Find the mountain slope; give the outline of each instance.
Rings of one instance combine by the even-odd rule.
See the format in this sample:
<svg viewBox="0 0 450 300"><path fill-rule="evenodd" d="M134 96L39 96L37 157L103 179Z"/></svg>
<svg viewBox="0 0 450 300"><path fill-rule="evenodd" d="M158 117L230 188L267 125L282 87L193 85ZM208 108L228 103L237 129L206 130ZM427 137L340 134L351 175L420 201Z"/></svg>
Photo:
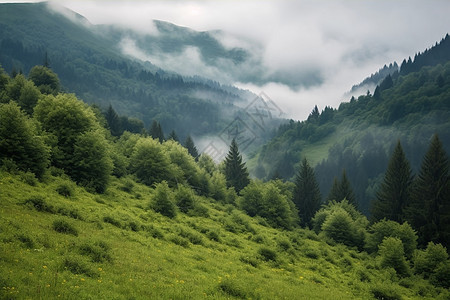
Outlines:
<svg viewBox="0 0 450 300"><path fill-rule="evenodd" d="M31 67L42 63L45 57L49 58L50 66L58 75L66 92L72 92L85 101L97 104L105 109L111 104L118 113L141 119L148 127L152 120L158 120L167 133L174 129L183 140L189 134L197 137L208 135L218 134L232 122L238 113L245 118L246 114L242 110L256 95L211 81L194 77L184 77L172 72L166 72L148 62L140 61L123 54L119 47L121 36L110 34L101 26L93 26L84 18L66 9L61 13L53 10L45 3L29 3L25 4L0 4L0 63L6 71L23 71L26 75ZM239 61L244 54L239 50L226 50L208 34L198 33L190 33L191 39L185 42L200 43L209 43L205 49L213 49L205 56L212 60L218 55L228 56L235 61ZM158 42L163 49L171 46L170 33ZM168 32L173 25L159 22L161 30ZM149 39L148 43L155 42Z"/></svg>
<svg viewBox="0 0 450 300"><path fill-rule="evenodd" d="M341 104L338 110L327 107L320 113L316 108L304 122L291 122L280 127L277 136L263 148L250 162L255 175L268 178L276 174L288 179L294 175L295 170L294 166L300 161L300 157L307 157L315 166L323 196L326 197L335 176L339 177L344 167L355 191L361 209L367 214L378 183L387 165L387 160L397 140L400 140L414 171L418 170L424 153L433 134L437 132L443 141L448 153L450 148L450 63L447 57L439 55L448 47L449 35L442 42L426 52L429 57L440 57L439 64L434 60L433 66L424 65L420 68L412 62L412 66L418 68L418 72L401 71L389 76L378 86L374 95L365 95Z"/></svg>

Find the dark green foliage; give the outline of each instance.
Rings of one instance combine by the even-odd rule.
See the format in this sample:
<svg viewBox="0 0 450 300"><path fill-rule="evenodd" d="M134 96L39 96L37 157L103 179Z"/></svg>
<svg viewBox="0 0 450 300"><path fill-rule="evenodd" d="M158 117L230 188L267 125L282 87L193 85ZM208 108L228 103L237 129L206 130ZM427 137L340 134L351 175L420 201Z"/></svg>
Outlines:
<svg viewBox="0 0 450 300"><path fill-rule="evenodd" d="M74 144L73 157L74 162L70 172L72 178L84 186L98 193L102 193L105 191L108 184L113 167L112 161L108 152L108 145L102 133L95 131L90 131L78 136Z"/></svg>
<svg viewBox="0 0 450 300"><path fill-rule="evenodd" d="M107 223L108 223L119 228L122 228L122 226L121 222L115 219L114 217L110 216L105 216L103 219L104 222Z"/></svg>
<svg viewBox="0 0 450 300"><path fill-rule="evenodd" d="M168 140L172 140L176 142L179 142L179 139L175 131L176 130L172 130L169 134L168 138L166 139Z"/></svg>
<svg viewBox="0 0 450 300"><path fill-rule="evenodd" d="M73 185L68 183L64 183L59 185L56 187L56 192L61 195L65 197L71 197L74 195L75 191Z"/></svg>
<svg viewBox="0 0 450 300"><path fill-rule="evenodd" d="M164 180L173 180L174 174L170 166L170 161L168 155L164 152L162 147L158 141L150 138L140 138L136 144L130 159L130 170L135 173L138 179L143 183L150 186L156 183L158 183Z"/></svg>
<svg viewBox="0 0 450 300"><path fill-rule="evenodd" d="M382 267L387 268L394 268L399 275L403 276L407 276L411 274L408 264L404 255L404 248L401 240L397 238L393 237L385 237L379 247L379 254L381 258L380 263Z"/></svg>
<svg viewBox="0 0 450 300"><path fill-rule="evenodd" d="M93 271L89 267L84 261L79 259L79 257L73 256L69 256L64 258L62 265L62 270L67 270L73 273L74 274L84 274L87 276L91 277L95 277L98 275Z"/></svg>
<svg viewBox="0 0 450 300"><path fill-rule="evenodd" d="M162 129L161 124L155 120L153 120L152 124L149 131L149 135L154 139L159 140L159 141L161 144L164 140L164 135Z"/></svg>
<svg viewBox="0 0 450 300"><path fill-rule="evenodd" d="M347 199L349 203L355 206L356 207L357 206L357 202L346 173L345 168L342 172L341 180L339 182L337 178L334 179L332 188L327 198L327 202L329 202L333 200L338 202L344 200L342 199Z"/></svg>
<svg viewBox="0 0 450 300"><path fill-rule="evenodd" d="M225 279L225 280L219 283L218 288L220 291L231 297L241 299L248 299L249 295L248 294L243 287L242 287L235 281L229 279Z"/></svg>
<svg viewBox="0 0 450 300"><path fill-rule="evenodd" d="M375 299L382 300L401 300L403 299L400 292L391 284L387 284L385 283L381 284L381 283L373 286L372 285L371 292Z"/></svg>
<svg viewBox="0 0 450 300"><path fill-rule="evenodd" d="M312 226L316 233L322 232L325 237L335 242L344 244L348 246L355 246L361 249L363 249L368 223L367 218L360 213L353 205L349 204L345 198L343 201L339 202L332 201L332 202L324 206L317 212L312 220Z"/></svg>
<svg viewBox="0 0 450 300"><path fill-rule="evenodd" d="M295 188L293 197L293 201L299 211L300 221L303 226L310 226L312 218L316 212L320 208L321 202L321 196L318 184L315 177L314 170L310 166L306 158L304 158L301 165L300 169L295 179Z"/></svg>
<svg viewBox="0 0 450 300"><path fill-rule="evenodd" d="M60 82L58 77L53 71L46 67L42 66L35 66L30 70L29 77L39 89L43 94L51 94L56 95L60 90Z"/></svg>
<svg viewBox="0 0 450 300"><path fill-rule="evenodd" d="M175 206L173 193L170 189L166 181L162 181L162 182L156 185L155 189L154 198L152 202L151 207L157 212L161 213L161 214L170 218L174 218L177 213L176 206Z"/></svg>
<svg viewBox="0 0 450 300"><path fill-rule="evenodd" d="M265 247L261 247L260 249L259 247L258 253L262 260L267 261L276 261L277 259L277 253L273 250L269 248Z"/></svg>
<svg viewBox="0 0 450 300"><path fill-rule="evenodd" d="M111 262L112 258L110 252L110 246L105 243L102 241L96 241L98 242L90 243L85 243L80 246L79 247L79 252L80 254L88 257L94 262L102 263L103 262Z"/></svg>
<svg viewBox="0 0 450 300"><path fill-rule="evenodd" d="M433 242L429 242L425 250L418 250L414 258L414 271L418 274L422 274L425 278L429 278L433 276L437 271L440 265L448 266L448 254L445 248L440 244L434 244Z"/></svg>
<svg viewBox="0 0 450 300"><path fill-rule="evenodd" d="M402 222L404 219L404 210L409 200L412 181L412 174L409 163L404 154L400 141L398 141L397 145L390 159L385 175L384 179L377 193L377 197L372 206L372 218L375 220L380 220L386 218L398 222Z"/></svg>
<svg viewBox="0 0 450 300"><path fill-rule="evenodd" d="M186 149L187 148L189 154L197 160L199 155L198 151L190 135L186 138L184 145Z"/></svg>
<svg viewBox="0 0 450 300"><path fill-rule="evenodd" d="M20 234L17 238L18 240L24 244L25 248L29 249L33 249L35 246L35 242L34 244L33 238L32 240L29 236L22 234Z"/></svg>
<svg viewBox="0 0 450 300"><path fill-rule="evenodd" d="M112 136L120 136L123 132L121 121L119 116L113 108L110 104L108 108L104 114L104 116L107 122L109 130L110 130Z"/></svg>
<svg viewBox="0 0 450 300"><path fill-rule="evenodd" d="M400 224L396 222L389 220L384 219L372 225L369 229L369 233L366 240L366 249L370 252L376 252L379 246L386 237L394 237L399 239L403 242L404 252L407 258L411 258L417 246L417 235L416 233L407 222Z"/></svg>
<svg viewBox="0 0 450 300"><path fill-rule="evenodd" d="M269 182L264 184L254 181L247 185L241 192L242 197L238 200L238 206L246 212L250 216L260 216L266 219L271 226L290 229L294 226L296 219L295 212L295 207L291 207L287 198L273 182Z"/></svg>
<svg viewBox="0 0 450 300"><path fill-rule="evenodd" d="M70 223L62 219L58 219L53 222L52 226L54 230L61 233L68 234L76 236L78 236L78 230Z"/></svg>
<svg viewBox="0 0 450 300"><path fill-rule="evenodd" d="M175 200L177 205L181 212L186 213L193 209L194 209L196 203L195 202L195 195L193 191L189 188L185 186L179 186L175 193Z"/></svg>
<svg viewBox="0 0 450 300"><path fill-rule="evenodd" d="M44 143L43 137L39 136L35 125L20 109L14 102L6 104L0 104L0 163L3 164L4 159L9 159L13 161L20 170L33 172L38 177L42 177L49 162L49 153L48 148Z"/></svg>
<svg viewBox="0 0 450 300"><path fill-rule="evenodd" d="M249 174L244 162L242 162L242 156L239 152L238 146L234 138L231 143L229 151L225 160L225 175L228 188L229 187L234 187L234 188L238 194L242 189L248 185L250 181Z"/></svg>
<svg viewBox="0 0 450 300"><path fill-rule="evenodd" d="M446 247L450 247L450 186L449 163L447 155L438 136L434 135L428 150L424 157L420 171L415 181L411 199L411 202L406 209L406 218L418 232L419 236L419 243L423 245L430 241L441 243Z"/></svg>
<svg viewBox="0 0 450 300"><path fill-rule="evenodd" d="M53 206L48 204L42 196L37 195L27 199L24 203L24 204L37 210L38 211L53 213L54 213L54 208Z"/></svg>

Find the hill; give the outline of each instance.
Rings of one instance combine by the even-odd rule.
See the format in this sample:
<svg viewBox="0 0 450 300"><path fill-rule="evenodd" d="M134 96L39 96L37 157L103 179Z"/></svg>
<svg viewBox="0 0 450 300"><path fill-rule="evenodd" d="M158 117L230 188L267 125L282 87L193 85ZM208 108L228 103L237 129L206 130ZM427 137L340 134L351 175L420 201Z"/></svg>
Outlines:
<svg viewBox="0 0 450 300"><path fill-rule="evenodd" d="M150 45L164 52L169 48L180 51L190 45L195 45L202 49L206 61L222 61L227 58L238 64L247 54L242 50L235 48L227 50L209 32L200 33L163 22L156 22L161 33L158 39L131 31L102 25L94 26L81 16L59 6L56 10L46 3L27 3L25 4L0 4L0 64L7 72L28 74L30 69L36 65L46 63L57 73L66 92L74 93L88 103L94 103L105 110L111 105L118 114L142 120L147 129L154 119L159 122L167 134L174 129L183 141L189 134L198 138L208 135L218 135L238 116L245 121L249 119L243 108L256 98L254 94L229 86L222 85L217 82L196 76L184 77L176 73L163 70L145 59L141 60L127 55L121 47L124 38L139 37L136 44L150 51ZM268 137L262 134L258 143L265 141ZM247 122L251 128L253 122Z"/></svg>
<svg viewBox="0 0 450 300"><path fill-rule="evenodd" d="M301 157L306 157L314 164L323 197L328 196L334 177L340 177L344 168L355 191L359 207L364 213L369 214L370 201L374 199L377 186L386 170L388 158L398 140L400 140L414 171L418 169L432 134L438 133L444 144L445 149L449 152L450 146L450 93L450 66L448 54L450 37L447 35L441 42L423 53L417 55L415 60L408 63L405 59L400 71L387 76L377 87L373 95L367 94L342 103L337 110L326 106L321 113L316 106L306 121L298 122L291 121L287 124L281 125L276 136L268 143L249 162L255 175L260 178L270 178L275 175L292 180Z"/></svg>

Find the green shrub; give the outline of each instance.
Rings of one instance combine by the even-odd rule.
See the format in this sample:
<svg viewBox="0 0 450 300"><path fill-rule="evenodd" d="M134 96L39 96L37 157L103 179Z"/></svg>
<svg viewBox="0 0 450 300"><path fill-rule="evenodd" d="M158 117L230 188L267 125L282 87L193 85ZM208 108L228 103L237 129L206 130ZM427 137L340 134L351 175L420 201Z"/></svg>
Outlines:
<svg viewBox="0 0 450 300"><path fill-rule="evenodd" d="M181 212L186 213L187 213L195 207L195 195L193 191L189 188L185 186L179 186L176 192L175 193L175 200L177 205Z"/></svg>
<svg viewBox="0 0 450 300"><path fill-rule="evenodd" d="M149 232L150 234L153 238L162 239L164 238L164 234L158 229L153 226L154 225L148 225L150 226L145 226L143 227L145 231Z"/></svg>
<svg viewBox="0 0 450 300"><path fill-rule="evenodd" d="M262 260L267 261L276 261L277 259L277 253L273 250L266 247L261 247L260 249L259 247L258 253Z"/></svg>
<svg viewBox="0 0 450 300"><path fill-rule="evenodd" d="M415 273L419 274L423 274L425 278L429 278L434 272L440 264L446 262L448 258L448 254L445 248L440 244L434 244L433 242L429 242L426 249L417 251L414 260L414 267Z"/></svg>
<svg viewBox="0 0 450 300"><path fill-rule="evenodd" d="M56 192L61 195L65 197L72 197L74 194L74 189L73 185L72 185L68 183L62 183L64 184L60 184L57 188L56 186Z"/></svg>
<svg viewBox="0 0 450 300"><path fill-rule="evenodd" d="M30 197L26 200L25 200L24 204L41 212L45 212L54 213L54 209L52 205L47 204L43 197L38 195Z"/></svg>
<svg viewBox="0 0 450 300"><path fill-rule="evenodd" d="M390 284L385 283L381 284L381 283L375 285L371 287L371 292L373 295L375 299L384 300L400 300L402 299L401 295L397 290L395 287Z"/></svg>
<svg viewBox="0 0 450 300"><path fill-rule="evenodd" d="M131 193L134 187L134 182L132 180L128 179L125 179L123 185L119 188L123 191L129 193Z"/></svg>
<svg viewBox="0 0 450 300"><path fill-rule="evenodd" d="M105 216L103 219L104 222L106 223L113 224L111 225L115 226L119 228L122 228L122 224L117 220L111 216Z"/></svg>
<svg viewBox="0 0 450 300"><path fill-rule="evenodd" d="M221 240L219 234L216 230L211 230L207 232L206 235L209 239L213 241L220 242Z"/></svg>
<svg viewBox="0 0 450 300"><path fill-rule="evenodd" d="M31 186L36 186L38 182L38 181L34 173L28 172L20 172L20 179L25 183Z"/></svg>
<svg viewBox="0 0 450 300"><path fill-rule="evenodd" d="M379 248L379 254L381 258L381 266L385 268L391 267L400 275L405 276L410 275L410 270L408 264L404 255L404 248L401 240L397 238L391 237L385 237Z"/></svg>
<svg viewBox="0 0 450 300"><path fill-rule="evenodd" d="M450 288L450 262L446 261L438 265L433 274L431 275L430 280L434 285L442 287L447 289Z"/></svg>
<svg viewBox="0 0 450 300"><path fill-rule="evenodd" d="M19 234L18 237L17 237L20 242L22 242L27 249L31 249L35 247L35 244L33 240L28 236L23 234Z"/></svg>
<svg viewBox="0 0 450 300"><path fill-rule="evenodd" d="M87 243L83 244L79 247L79 251L81 255L87 256L94 262L111 262L112 258L110 254L110 249L109 245L108 245L102 241L97 241L96 243L90 244Z"/></svg>
<svg viewBox="0 0 450 300"><path fill-rule="evenodd" d="M400 224L396 222L389 220L382 220L372 225L369 229L369 234L366 239L366 249L370 252L376 252L379 246L385 237L395 237L401 240L403 244L406 257L411 258L413 253L417 246L417 234L407 222Z"/></svg>
<svg viewBox="0 0 450 300"><path fill-rule="evenodd" d="M195 232L182 229L181 230L179 234L180 236L189 240L192 244L197 245L202 245L204 244L202 236Z"/></svg>
<svg viewBox="0 0 450 300"><path fill-rule="evenodd" d="M240 259L241 262L248 264L256 268L258 267L259 263L259 262L255 257L245 256L241 256Z"/></svg>
<svg viewBox="0 0 450 300"><path fill-rule="evenodd" d="M84 274L90 277L96 277L96 275L87 265L82 259L79 259L82 257L67 257L63 259L62 268L63 270L67 270L73 273L74 274Z"/></svg>
<svg viewBox="0 0 450 300"><path fill-rule="evenodd" d="M279 248L283 251L288 251L291 247L292 249L292 246L288 239L282 238L284 239L279 239L277 242L278 248Z"/></svg>
<svg viewBox="0 0 450 300"><path fill-rule="evenodd" d="M69 217L74 219L83 220L83 218L80 214L77 209L72 209L61 207L56 210L57 214Z"/></svg>
<svg viewBox="0 0 450 300"><path fill-rule="evenodd" d="M152 207L155 211L161 214L170 218L174 218L176 215L176 208L174 202L174 198L173 194L168 185L166 181L162 181L162 182L156 185L154 199Z"/></svg>
<svg viewBox="0 0 450 300"><path fill-rule="evenodd" d="M78 236L78 230L71 224L64 220L60 219L59 220L55 220L53 223L53 229L58 232L66 234L70 234L76 236Z"/></svg>
<svg viewBox="0 0 450 300"><path fill-rule="evenodd" d="M177 235L173 235L169 237L168 240L177 245L181 246L185 248L188 248L189 246L189 241L186 239Z"/></svg>
<svg viewBox="0 0 450 300"><path fill-rule="evenodd" d="M247 299L248 295L244 288L240 286L237 282L231 280L231 279L227 279L219 283L218 288L219 290L228 295L232 297L243 299Z"/></svg>

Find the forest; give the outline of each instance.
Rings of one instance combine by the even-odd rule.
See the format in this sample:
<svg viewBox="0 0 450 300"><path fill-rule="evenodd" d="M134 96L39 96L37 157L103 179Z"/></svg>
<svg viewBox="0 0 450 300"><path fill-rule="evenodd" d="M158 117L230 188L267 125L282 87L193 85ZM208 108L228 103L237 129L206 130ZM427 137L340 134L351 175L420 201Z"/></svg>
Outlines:
<svg viewBox="0 0 450 300"><path fill-rule="evenodd" d="M15 74L13 78L2 70L0 76L0 141L2 222L0 232L2 240L2 293L6 297L30 295L35 288L41 297L85 297L97 294L94 287L108 278L110 284L117 285L127 272L131 288L138 291L132 295L168 298L190 295L195 298L202 296L229 298L291 298L295 295L313 295L323 285L328 288L315 296L321 298L337 293L353 298L400 299L404 296L422 298L449 297L450 262L448 258L450 209L449 166L448 158L440 134L434 134L422 159L418 175L414 177L400 138L387 160L369 218L362 214L346 172L328 183L333 187L324 202L316 173L307 158L303 158L292 182L275 179L264 181L252 178L234 139L225 160L218 165L205 154L199 154L191 137L181 145L174 131L166 138L159 123L154 121L150 129L135 133L112 127L117 116L111 107L105 111L81 101L73 94L64 93L57 74L45 66L34 66L27 75ZM180 256L192 264L192 259L209 264L211 253L232 253L231 258L220 257L230 265L227 273L210 282L205 274L221 272L222 267L200 268L194 280L187 276L188 269L176 263ZM157 260L149 260L150 266L136 266L137 273L123 270L122 259L133 259L131 265L142 263L137 256L129 258L119 248L140 245L137 249L151 258L155 251L164 253L162 266L156 267ZM285 288L284 294L271 297L263 285L254 286L253 275ZM154 290L144 284L137 286L132 281L148 278L145 269L151 268L163 277L154 279ZM127 294L126 287L116 287L108 292L111 297L122 297ZM163 271L167 267L185 275L179 277ZM18 270L17 254L21 258L24 270ZM307 122L320 117L315 109ZM276 272L281 277L274 280L267 272ZM26 229L43 231L39 234L27 233ZM105 230L113 234L106 243ZM21 224L21 217L29 220L31 224ZM175 285L179 285L170 293L164 290ZM299 285L305 278L306 291ZM39 263L39 256L47 260L45 264ZM364 98L359 98L354 105L360 105ZM37 229L31 229L32 222L37 222ZM232 266L237 263L243 274ZM32 277L33 272L39 274L40 279ZM70 290L63 286L70 282ZM103 269L113 274L105 275Z"/></svg>

